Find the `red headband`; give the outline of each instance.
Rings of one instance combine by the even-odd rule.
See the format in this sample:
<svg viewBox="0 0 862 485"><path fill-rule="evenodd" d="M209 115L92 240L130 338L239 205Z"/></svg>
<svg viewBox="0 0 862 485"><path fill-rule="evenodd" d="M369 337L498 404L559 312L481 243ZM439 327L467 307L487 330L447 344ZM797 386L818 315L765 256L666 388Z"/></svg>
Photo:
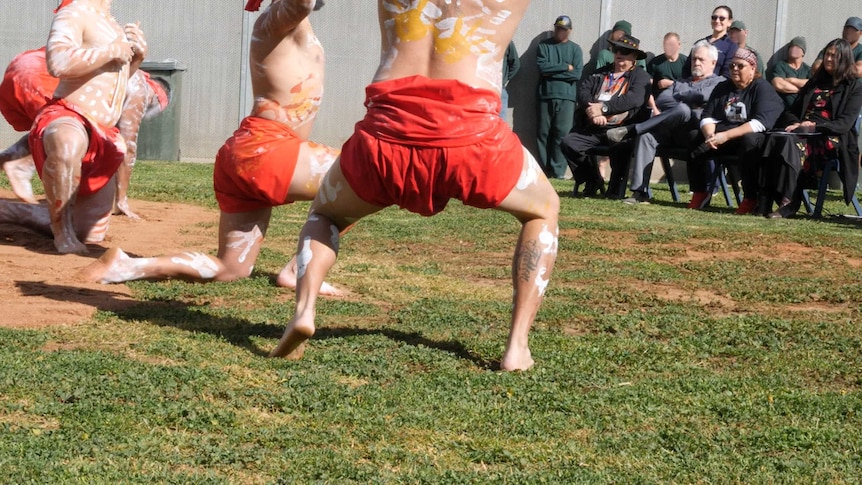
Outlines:
<svg viewBox="0 0 862 485"><path fill-rule="evenodd" d="M248 11L255 12L259 10L262 2L264 0L249 0L245 6L245 10Z"/></svg>
<svg viewBox="0 0 862 485"><path fill-rule="evenodd" d="M742 60L750 64L751 66L756 68L757 64L757 58L756 54L749 50L745 48L738 48L733 57L733 58Z"/></svg>
<svg viewBox="0 0 862 485"><path fill-rule="evenodd" d="M55 14L60 10L65 7L72 3L73 0L62 0L62 2L60 4L54 11Z"/></svg>

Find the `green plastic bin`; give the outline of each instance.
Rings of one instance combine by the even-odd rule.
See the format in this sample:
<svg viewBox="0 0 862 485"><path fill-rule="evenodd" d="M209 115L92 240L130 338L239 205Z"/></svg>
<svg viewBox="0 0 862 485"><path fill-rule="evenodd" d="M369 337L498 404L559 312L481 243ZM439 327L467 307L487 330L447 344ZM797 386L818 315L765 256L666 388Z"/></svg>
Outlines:
<svg viewBox="0 0 862 485"><path fill-rule="evenodd" d="M139 68L148 73L151 77L160 79L168 88L170 99L168 107L155 117L143 121L139 131L137 159L145 160L179 161L181 157L180 142L180 128L182 80L183 72L188 68L174 58L158 61L144 61Z"/></svg>

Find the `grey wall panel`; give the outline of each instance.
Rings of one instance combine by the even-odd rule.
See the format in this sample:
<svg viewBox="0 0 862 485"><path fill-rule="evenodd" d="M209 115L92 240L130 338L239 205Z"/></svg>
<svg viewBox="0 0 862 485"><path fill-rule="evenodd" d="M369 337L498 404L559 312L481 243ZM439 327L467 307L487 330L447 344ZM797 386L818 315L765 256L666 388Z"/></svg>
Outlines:
<svg viewBox="0 0 862 485"><path fill-rule="evenodd" d="M829 41L841 37L844 23L847 18L853 16L862 17L862 4L855 0L803 1L786 0L788 4L787 10L784 45L798 34L806 37L808 50L806 52L805 61L812 65L818 53ZM775 48L784 47L779 45Z"/></svg>
<svg viewBox="0 0 862 485"><path fill-rule="evenodd" d="M180 134L181 150L184 158L213 159L221 144L236 128L238 115L242 36L242 3L206 0L158 1L141 2L124 0L115 0L113 7L114 15L121 24L139 21L148 41L149 49L148 60L177 59L188 68L183 74L182 105ZM157 9L151 7L158 3Z"/></svg>

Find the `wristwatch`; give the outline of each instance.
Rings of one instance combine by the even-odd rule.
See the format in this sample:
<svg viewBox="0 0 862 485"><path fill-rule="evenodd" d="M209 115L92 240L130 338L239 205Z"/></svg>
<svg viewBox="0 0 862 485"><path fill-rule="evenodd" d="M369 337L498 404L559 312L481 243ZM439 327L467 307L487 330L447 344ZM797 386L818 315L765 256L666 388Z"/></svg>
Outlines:
<svg viewBox="0 0 862 485"><path fill-rule="evenodd" d="M603 113L607 113L608 111L608 106L604 103L602 103L601 112Z"/></svg>

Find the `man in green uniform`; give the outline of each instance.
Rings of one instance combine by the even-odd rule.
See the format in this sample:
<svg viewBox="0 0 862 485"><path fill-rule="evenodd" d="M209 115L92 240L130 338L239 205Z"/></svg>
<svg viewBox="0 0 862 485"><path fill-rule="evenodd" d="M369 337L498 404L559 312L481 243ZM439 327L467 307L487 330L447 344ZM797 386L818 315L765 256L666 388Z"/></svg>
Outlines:
<svg viewBox="0 0 862 485"><path fill-rule="evenodd" d="M680 53L681 47L681 43L679 35L674 32L669 32L664 36L663 43L663 54L654 57L647 65L646 69L652 78L652 96L655 98L664 90L672 86L675 81L682 78L682 73L683 67L689 58L685 55ZM658 115L660 112L655 106L654 99L652 99L649 104L654 115Z"/></svg>
<svg viewBox="0 0 862 485"><path fill-rule="evenodd" d="M581 47L568 39L572 29L571 19L567 16L560 16L555 20L553 37L541 41L538 46L537 63L540 76L538 91L539 120L537 137L539 162L548 178L564 179L567 166L567 162L560 149L561 138L569 133L573 127L576 101L576 86L581 77L583 66L583 59Z"/></svg>
<svg viewBox="0 0 862 485"><path fill-rule="evenodd" d="M862 20L858 17L851 17L846 20L842 34L842 38L849 43L853 53L856 67L857 77L862 79L862 43L859 42L862 37ZM822 62L823 52L821 51L812 66L812 75L818 71Z"/></svg>
<svg viewBox="0 0 862 485"><path fill-rule="evenodd" d="M756 72L762 76L764 75L765 70L762 57L756 49L748 45L747 46L748 31L744 22L740 20L734 20L728 30L728 34L731 40L737 44L739 48L744 48L756 54Z"/></svg>
<svg viewBox="0 0 862 485"><path fill-rule="evenodd" d="M595 69L597 70L603 67L614 63L614 56L611 50L612 43L620 41L625 35L632 36L632 27L631 23L625 20L619 20L614 24L608 37L606 47L597 53ZM646 69L646 62L642 59L638 59L635 65Z"/></svg>
<svg viewBox="0 0 862 485"><path fill-rule="evenodd" d="M811 75L811 67L803 61L806 49L806 41L804 37L796 37L791 40L787 51L786 60L781 60L775 63L770 73L771 83L780 96L783 100L786 108L790 108L797 97L797 93L807 82Z"/></svg>

